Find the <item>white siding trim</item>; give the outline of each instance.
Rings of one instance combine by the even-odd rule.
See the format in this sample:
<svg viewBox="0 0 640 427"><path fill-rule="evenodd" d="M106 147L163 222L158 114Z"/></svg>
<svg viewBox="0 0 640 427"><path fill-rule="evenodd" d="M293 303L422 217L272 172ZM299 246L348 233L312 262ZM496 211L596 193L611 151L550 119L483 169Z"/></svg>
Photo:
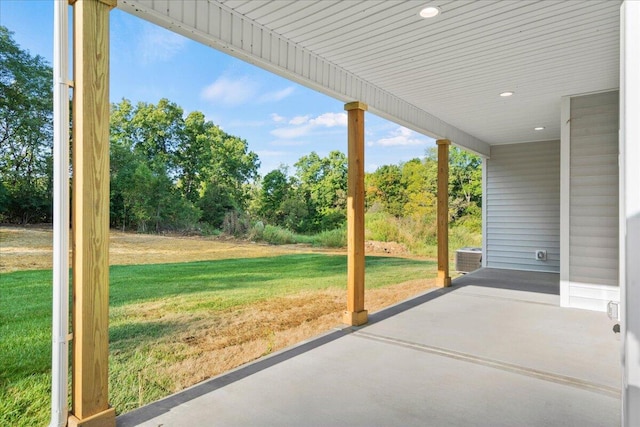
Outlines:
<svg viewBox="0 0 640 427"><path fill-rule="evenodd" d="M484 156L482 159L482 189L481 187L482 195L482 255L481 264L483 268L487 267L487 164L487 160Z"/></svg>
<svg viewBox="0 0 640 427"><path fill-rule="evenodd" d="M561 102L561 149L560 188L561 193L560 200L560 305L565 308L570 306L569 290L570 230L570 125L570 97L562 97Z"/></svg>
<svg viewBox="0 0 640 427"><path fill-rule="evenodd" d="M187 37L205 44L291 80L345 102L360 101L368 105L369 111L418 132L436 139L448 139L455 144L480 155L488 156L491 150L488 144L369 82L292 41L274 32L219 2L213 1L180 1L162 2L150 0L119 0L116 6L120 9Z"/></svg>

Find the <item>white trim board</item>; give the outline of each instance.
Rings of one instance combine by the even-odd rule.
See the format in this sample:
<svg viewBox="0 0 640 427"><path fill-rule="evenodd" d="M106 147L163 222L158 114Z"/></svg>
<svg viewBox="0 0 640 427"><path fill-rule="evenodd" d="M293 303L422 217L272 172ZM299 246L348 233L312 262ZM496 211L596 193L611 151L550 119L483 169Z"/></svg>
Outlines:
<svg viewBox="0 0 640 427"><path fill-rule="evenodd" d="M617 286L610 286L598 284L590 284L575 282L568 282L568 307L604 312L607 312L607 305L609 301L619 301L620 297L620 288Z"/></svg>
<svg viewBox="0 0 640 427"><path fill-rule="evenodd" d="M482 198L481 214L482 216L481 220L482 234L482 251L481 266L486 269L487 265L487 205L486 201L487 191L487 158L483 157L482 160L482 180L481 184Z"/></svg>
<svg viewBox="0 0 640 427"><path fill-rule="evenodd" d="M570 238L570 133L570 97L566 96L561 99L561 125L560 172L560 190L561 194L560 201L560 303L561 307L570 307L570 284L569 280Z"/></svg>

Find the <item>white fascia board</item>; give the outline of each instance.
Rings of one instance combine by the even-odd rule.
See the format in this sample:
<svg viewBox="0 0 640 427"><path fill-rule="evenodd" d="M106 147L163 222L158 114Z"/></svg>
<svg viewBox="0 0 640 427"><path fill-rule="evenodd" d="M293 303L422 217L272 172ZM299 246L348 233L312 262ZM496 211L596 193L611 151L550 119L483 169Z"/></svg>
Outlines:
<svg viewBox="0 0 640 427"><path fill-rule="evenodd" d="M215 1L119 0L117 7L122 10L267 70L344 102L359 101L367 104L371 112L425 135L437 139L448 139L456 145L486 157L490 154L490 145L480 140L353 74L223 5Z"/></svg>

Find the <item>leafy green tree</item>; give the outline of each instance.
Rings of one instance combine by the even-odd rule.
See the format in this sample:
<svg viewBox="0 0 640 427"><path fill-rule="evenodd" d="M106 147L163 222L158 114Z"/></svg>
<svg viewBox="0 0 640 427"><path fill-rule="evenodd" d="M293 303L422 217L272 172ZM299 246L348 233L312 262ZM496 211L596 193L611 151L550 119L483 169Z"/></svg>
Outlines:
<svg viewBox="0 0 640 427"><path fill-rule="evenodd" d="M132 114L127 128L133 141L134 150L145 156L149 162L157 164L166 169L169 175L175 175L176 171L175 154L181 141L184 128L183 111L178 105L163 98L156 105L148 103L138 103Z"/></svg>
<svg viewBox="0 0 640 427"><path fill-rule="evenodd" d="M454 147L450 152L450 177L449 181L450 195L450 211L452 215L459 223L477 231L481 230L482 182L482 161L480 157L469 152Z"/></svg>
<svg viewBox="0 0 640 427"><path fill-rule="evenodd" d="M135 107L126 99L112 106L110 122L111 194L111 226L131 227L143 231L160 231L166 229L192 228L200 218L200 210L177 190L174 181L177 174L176 151L183 134L184 122L181 108L165 99L156 104L138 103Z"/></svg>
<svg viewBox="0 0 640 427"><path fill-rule="evenodd" d="M305 201L303 191L295 190L289 192L287 196L281 203L280 208L283 213L282 225L291 230L298 232L305 232L308 228L309 213L306 199Z"/></svg>
<svg viewBox="0 0 640 427"><path fill-rule="evenodd" d="M346 209L346 200L348 176L348 161L344 153L337 151L331 151L326 158L322 159L324 172L322 179L318 188L318 198L321 209L321 213L326 216L338 213L344 216Z"/></svg>
<svg viewBox="0 0 640 427"><path fill-rule="evenodd" d="M221 226L226 213L233 211L243 211L246 206L249 182L257 177L259 163L257 155L249 150L246 140L224 133L218 126L207 120L201 112L191 112L185 119L182 108L166 99L161 99L158 104L140 103L134 106L126 99L112 106L111 117L111 137L112 185L111 200L112 224L125 228L129 226L145 230L159 230L167 228L191 228L200 218L216 227Z"/></svg>
<svg viewBox="0 0 640 427"><path fill-rule="evenodd" d="M481 199L482 161L480 157L467 151L454 147L450 151L449 161L450 169L450 177L449 181L451 187L450 192L461 198L468 204L474 203L481 207Z"/></svg>
<svg viewBox="0 0 640 427"><path fill-rule="evenodd" d="M479 156L456 147L452 147L449 156L449 214L452 221L464 220L473 224L473 228L480 228L482 193L482 161ZM432 148L427 151L427 156L425 161L437 170L437 148Z"/></svg>
<svg viewBox="0 0 640 427"><path fill-rule="evenodd" d="M437 165L416 159L412 159L402 165L402 176L401 180L406 196L406 202L404 208L404 216L412 216L416 218L420 218L424 217L429 218L435 216L436 204L436 189Z"/></svg>
<svg viewBox="0 0 640 427"><path fill-rule="evenodd" d="M8 197L7 191L2 181L0 179L0 222L3 222L5 218L5 214L7 211L9 198Z"/></svg>
<svg viewBox="0 0 640 427"><path fill-rule="evenodd" d="M326 158L321 158L317 153L313 152L308 155L301 157L295 165L296 169L296 176L299 182L300 197L307 201L308 217L303 231L317 231L337 228L343 223L346 217L347 170L347 157L339 151L331 151Z"/></svg>
<svg viewBox="0 0 640 427"><path fill-rule="evenodd" d="M7 220L17 222L50 221L52 213L52 78L52 69L41 56L34 56L19 47L12 37L12 33L5 26L0 26L0 182L5 190L4 202L0 205L1 213Z"/></svg>
<svg viewBox="0 0 640 427"><path fill-rule="evenodd" d="M204 186L214 185L227 192L227 197L231 199L234 206L242 210L246 209L249 191L248 184L257 178L260 162L256 153L249 150L247 141L240 138L222 132L221 139L211 139L210 149L212 158L204 170L210 181Z"/></svg>
<svg viewBox="0 0 640 427"><path fill-rule="evenodd" d="M203 113L195 111L189 114L184 123L183 137L178 145L176 152L176 163L179 169L178 176L178 185L186 198L195 203L201 198L202 185L210 179L210 167L213 155L212 145L220 144L224 133L210 121L206 121Z"/></svg>
<svg viewBox="0 0 640 427"><path fill-rule="evenodd" d="M215 181L210 181L207 184L203 195L199 201L197 206L202 210L202 220L218 228L222 226L223 221L226 214L233 211L240 211L241 209L233 198L230 189L223 183Z"/></svg>
<svg viewBox="0 0 640 427"><path fill-rule="evenodd" d="M406 189L403 179L403 175L401 167L396 165L383 165L370 175L368 180L367 193L369 207L376 202L380 202L384 208L386 212L398 217L404 216L404 209L407 202Z"/></svg>
<svg viewBox="0 0 640 427"><path fill-rule="evenodd" d="M288 178L286 168L282 167L266 174L263 178L259 196L259 207L258 214L266 221L276 225L283 225L285 216L292 206L284 206L284 202L288 199L289 194L292 190L291 184Z"/></svg>
<svg viewBox="0 0 640 427"><path fill-rule="evenodd" d="M114 128L114 123L119 123L112 114L112 119L110 151L110 218L111 226L120 227L124 230L135 225L132 210L132 200L127 196L130 196L129 187L136 184L134 179L134 175L140 163L144 163L144 159L133 152L130 141L113 134Z"/></svg>

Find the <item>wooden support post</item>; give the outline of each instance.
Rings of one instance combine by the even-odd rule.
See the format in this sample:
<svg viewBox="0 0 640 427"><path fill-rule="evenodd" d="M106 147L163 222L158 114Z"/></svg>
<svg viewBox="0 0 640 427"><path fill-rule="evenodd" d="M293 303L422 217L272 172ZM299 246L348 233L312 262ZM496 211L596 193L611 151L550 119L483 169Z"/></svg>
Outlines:
<svg viewBox="0 0 640 427"><path fill-rule="evenodd" d="M449 271L448 225L448 196L449 160L449 149L450 141L446 139L441 139L436 141L438 148L437 207L437 233L438 255L438 262L437 285L447 287L451 285L451 279Z"/></svg>
<svg viewBox="0 0 640 427"><path fill-rule="evenodd" d="M367 109L367 105L360 102L352 102L345 105L345 109L348 113L348 182L347 197L348 275L347 308L343 317L343 322L349 325L356 326L367 323L368 319L367 312L364 308L364 287L365 267L364 244L364 139L364 113Z"/></svg>
<svg viewBox="0 0 640 427"><path fill-rule="evenodd" d="M69 418L68 426L99 427L115 426L115 410L108 405L108 360L109 226L109 15L113 2L101 0L78 0L73 3L73 37L74 90L73 103L73 203L72 207L73 233L73 331L72 412Z"/></svg>

